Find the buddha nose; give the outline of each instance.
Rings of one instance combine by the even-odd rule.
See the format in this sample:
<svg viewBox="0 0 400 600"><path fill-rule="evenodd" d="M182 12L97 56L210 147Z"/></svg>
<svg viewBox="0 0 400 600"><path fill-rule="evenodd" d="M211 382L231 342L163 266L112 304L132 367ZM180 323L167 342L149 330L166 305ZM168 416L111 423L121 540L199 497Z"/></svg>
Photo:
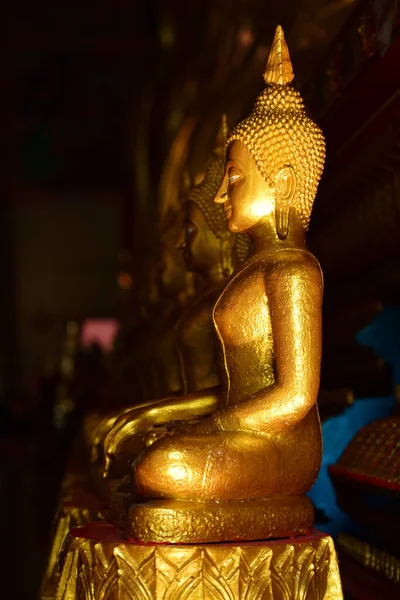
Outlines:
<svg viewBox="0 0 400 600"><path fill-rule="evenodd" d="M228 192L228 177L226 173L225 173L223 179L214 199L214 202L218 204L223 204L227 200Z"/></svg>

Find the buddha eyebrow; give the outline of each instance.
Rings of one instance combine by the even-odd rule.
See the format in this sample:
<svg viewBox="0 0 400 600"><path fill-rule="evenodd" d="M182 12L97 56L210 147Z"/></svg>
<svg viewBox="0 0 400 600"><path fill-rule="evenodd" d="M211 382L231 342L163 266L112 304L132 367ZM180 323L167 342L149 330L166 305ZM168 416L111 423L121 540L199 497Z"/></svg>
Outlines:
<svg viewBox="0 0 400 600"><path fill-rule="evenodd" d="M226 164L226 168L231 167L229 166L234 166L242 170L242 168L240 164L237 160L231 159L229 159Z"/></svg>

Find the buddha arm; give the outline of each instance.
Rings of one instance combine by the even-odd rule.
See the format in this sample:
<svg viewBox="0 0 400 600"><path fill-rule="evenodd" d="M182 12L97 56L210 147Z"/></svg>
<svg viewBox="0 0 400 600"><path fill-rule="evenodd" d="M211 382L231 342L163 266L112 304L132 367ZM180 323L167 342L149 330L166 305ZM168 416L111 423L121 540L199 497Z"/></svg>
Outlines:
<svg viewBox="0 0 400 600"><path fill-rule="evenodd" d="M323 287L322 276L317 260L310 256L305 263L279 264L269 276L266 284L271 314L275 359L275 383L270 387L263 389L249 397L241 403L215 413L210 420L213 430L235 430L242 429L272 433L277 433L295 424L305 417L316 401L319 387L322 338L322 295Z"/></svg>

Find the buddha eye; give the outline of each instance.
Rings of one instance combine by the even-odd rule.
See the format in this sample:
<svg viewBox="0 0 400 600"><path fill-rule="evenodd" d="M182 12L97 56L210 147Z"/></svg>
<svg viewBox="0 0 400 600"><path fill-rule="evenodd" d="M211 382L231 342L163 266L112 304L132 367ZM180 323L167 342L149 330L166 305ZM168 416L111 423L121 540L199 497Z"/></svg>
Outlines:
<svg viewBox="0 0 400 600"><path fill-rule="evenodd" d="M236 169L232 168L230 168L228 174L228 180L229 184L232 184L242 178L242 173Z"/></svg>
<svg viewBox="0 0 400 600"><path fill-rule="evenodd" d="M197 232L197 227L190 221L189 221L185 224L186 234L189 237L193 237Z"/></svg>

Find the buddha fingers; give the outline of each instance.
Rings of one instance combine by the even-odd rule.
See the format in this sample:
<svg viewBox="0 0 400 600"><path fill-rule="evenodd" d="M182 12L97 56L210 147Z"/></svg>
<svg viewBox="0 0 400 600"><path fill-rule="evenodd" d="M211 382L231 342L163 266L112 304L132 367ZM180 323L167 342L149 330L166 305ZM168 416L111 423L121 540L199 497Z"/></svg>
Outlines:
<svg viewBox="0 0 400 600"><path fill-rule="evenodd" d="M99 459L100 453L100 448L102 441L107 433L112 427L120 415L111 414L103 418L97 427L94 433L92 442L91 451L91 462L95 462Z"/></svg>
<svg viewBox="0 0 400 600"><path fill-rule="evenodd" d="M150 406L130 410L119 418L104 439L104 476L107 476L113 456L117 453L119 446L132 435L139 434L145 435L155 427L165 425L174 420L186 421L207 416L218 408L219 398L219 388L211 388L200 392L196 392L183 397L175 397L156 401Z"/></svg>
<svg viewBox="0 0 400 600"><path fill-rule="evenodd" d="M104 459L104 469L103 476L107 477L111 464L113 458L121 444L132 435L149 431L152 427L151 410L144 411L143 409L134 409L117 419L113 426L106 436L103 443Z"/></svg>

